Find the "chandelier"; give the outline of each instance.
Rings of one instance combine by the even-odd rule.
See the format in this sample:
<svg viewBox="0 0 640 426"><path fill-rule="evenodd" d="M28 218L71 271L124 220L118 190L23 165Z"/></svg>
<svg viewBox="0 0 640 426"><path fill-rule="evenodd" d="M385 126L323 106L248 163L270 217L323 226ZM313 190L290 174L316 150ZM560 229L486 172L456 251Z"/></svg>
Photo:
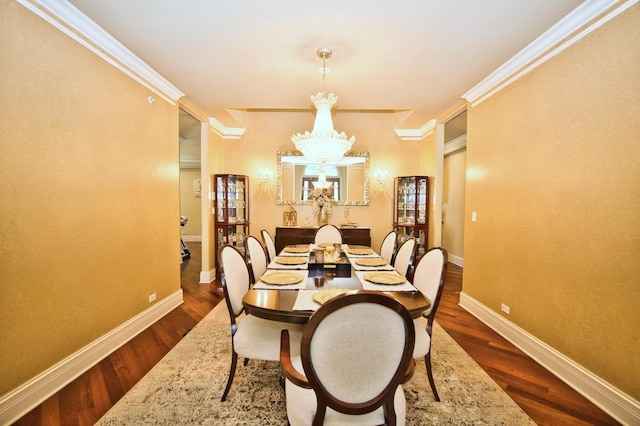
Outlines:
<svg viewBox="0 0 640 426"><path fill-rule="evenodd" d="M325 97L324 88L324 84L326 72L326 59L330 58L332 54L332 50L327 48L321 48L317 50L317 56L323 60L322 75L322 91L310 97L317 110L314 126L311 132L306 131L304 134L298 133L290 138L295 145L297 150L301 152L307 158L318 163L327 163L336 161L342 157L351 147L355 141L355 135L348 139L344 132L340 133L334 130L330 110L339 98L332 93Z"/></svg>

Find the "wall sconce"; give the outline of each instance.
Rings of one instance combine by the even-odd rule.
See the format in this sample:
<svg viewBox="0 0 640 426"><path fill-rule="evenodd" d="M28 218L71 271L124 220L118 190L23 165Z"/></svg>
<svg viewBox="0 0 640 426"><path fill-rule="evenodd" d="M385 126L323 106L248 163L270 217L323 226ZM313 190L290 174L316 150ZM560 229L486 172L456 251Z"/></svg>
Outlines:
<svg viewBox="0 0 640 426"><path fill-rule="evenodd" d="M377 171L375 174L375 178L378 185L382 190L386 185L388 177L388 173L385 169L385 171Z"/></svg>
<svg viewBox="0 0 640 426"><path fill-rule="evenodd" d="M262 184L266 184L270 181L271 173L267 170L259 170L258 175L258 179L261 185Z"/></svg>

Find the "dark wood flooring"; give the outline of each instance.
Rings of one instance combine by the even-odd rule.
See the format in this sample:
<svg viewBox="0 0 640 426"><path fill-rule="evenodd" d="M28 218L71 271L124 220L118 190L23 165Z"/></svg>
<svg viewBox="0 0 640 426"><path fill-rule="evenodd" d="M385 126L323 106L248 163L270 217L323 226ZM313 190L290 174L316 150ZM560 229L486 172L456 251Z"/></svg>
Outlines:
<svg viewBox="0 0 640 426"><path fill-rule="evenodd" d="M187 243L192 256L182 266L182 287L184 294L184 303L37 407L17 421L14 425L92 425L138 381L194 326L223 298L219 283L199 284L200 264L200 243ZM462 285L462 268L449 264L444 293L436 318L439 323L538 425L618 425L616 421L536 363L481 322L458 306L459 295Z"/></svg>

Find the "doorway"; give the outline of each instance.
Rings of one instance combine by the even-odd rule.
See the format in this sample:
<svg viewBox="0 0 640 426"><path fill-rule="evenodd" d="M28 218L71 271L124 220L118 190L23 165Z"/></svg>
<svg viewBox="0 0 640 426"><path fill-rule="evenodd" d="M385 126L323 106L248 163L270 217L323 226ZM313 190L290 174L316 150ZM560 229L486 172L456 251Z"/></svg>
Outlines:
<svg viewBox="0 0 640 426"><path fill-rule="evenodd" d="M202 200L201 163L201 123L194 117L182 109L179 109L179 174L181 230L181 239L187 250L190 242L202 242L202 212L201 206Z"/></svg>
<svg viewBox="0 0 640 426"><path fill-rule="evenodd" d="M445 123L445 134L443 176L442 232L442 247L447 250L450 262L462 267L464 266L464 238L466 163L466 132L467 112L465 111Z"/></svg>

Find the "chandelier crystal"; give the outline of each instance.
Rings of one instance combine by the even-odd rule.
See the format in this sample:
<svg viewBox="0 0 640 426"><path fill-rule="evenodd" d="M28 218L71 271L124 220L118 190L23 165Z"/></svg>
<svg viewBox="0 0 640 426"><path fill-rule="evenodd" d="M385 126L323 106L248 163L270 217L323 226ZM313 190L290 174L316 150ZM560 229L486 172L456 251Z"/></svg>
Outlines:
<svg viewBox="0 0 640 426"><path fill-rule="evenodd" d="M298 133L290 138L295 145L297 150L301 152L304 156L313 161L319 163L327 163L336 161L342 157L351 147L355 141L355 136L348 137L344 132L338 133L333 127L331 113L331 109L339 98L332 93L325 97L324 86L324 82L326 71L326 59L330 57L332 53L330 49L322 48L317 50L317 55L323 59L323 68L322 91L310 97L317 110L314 126L311 132L306 131L304 134Z"/></svg>

